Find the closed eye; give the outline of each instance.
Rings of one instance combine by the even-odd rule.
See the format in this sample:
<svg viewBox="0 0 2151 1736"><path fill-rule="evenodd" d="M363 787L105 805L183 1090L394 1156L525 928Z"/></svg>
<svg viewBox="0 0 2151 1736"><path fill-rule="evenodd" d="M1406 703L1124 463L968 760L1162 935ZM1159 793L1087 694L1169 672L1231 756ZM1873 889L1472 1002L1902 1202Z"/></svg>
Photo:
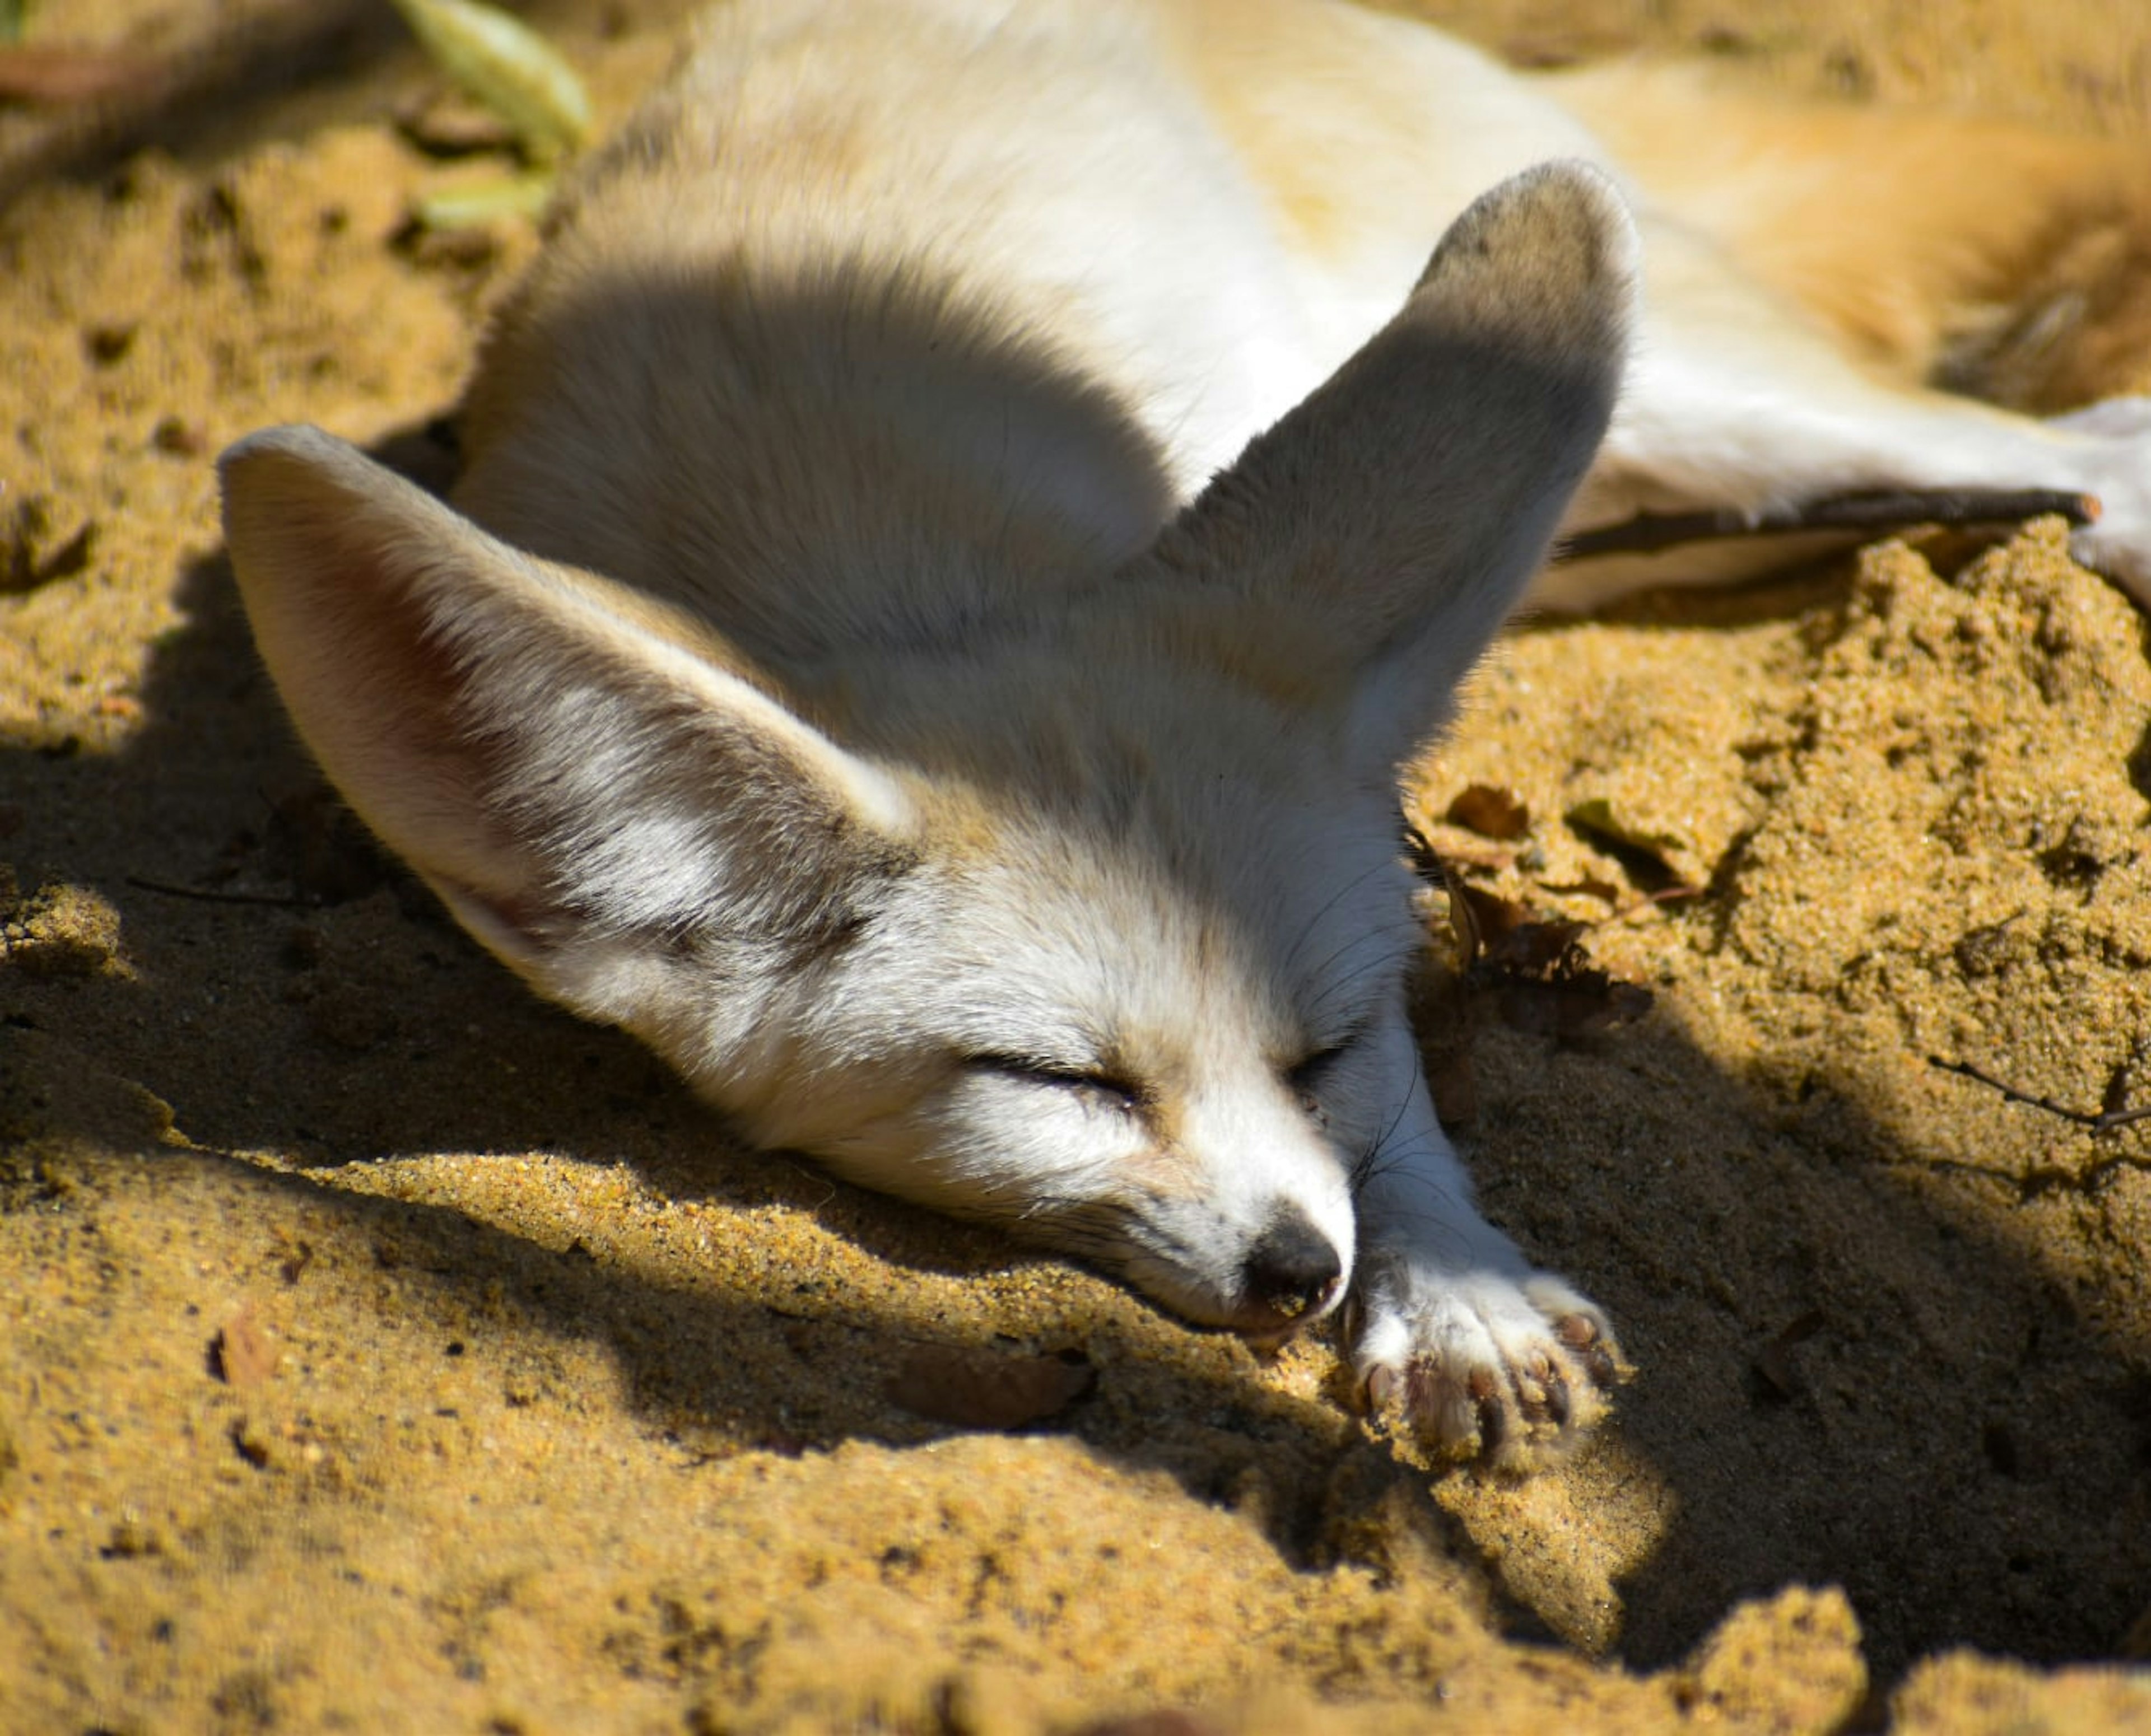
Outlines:
<svg viewBox="0 0 2151 1736"><path fill-rule="evenodd" d="M1106 1069L1084 1067L1038 1057L1010 1054L989 1053L972 1056L966 1065L974 1072L993 1074L1031 1086L1089 1094L1111 1101L1116 1107L1132 1110L1141 1107L1148 1095L1139 1084Z"/></svg>
<svg viewBox="0 0 2151 1736"><path fill-rule="evenodd" d="M1364 1031L1355 1028L1339 1041L1309 1053L1284 1071L1285 1082L1304 1101L1311 1101L1335 1066L1358 1044Z"/></svg>

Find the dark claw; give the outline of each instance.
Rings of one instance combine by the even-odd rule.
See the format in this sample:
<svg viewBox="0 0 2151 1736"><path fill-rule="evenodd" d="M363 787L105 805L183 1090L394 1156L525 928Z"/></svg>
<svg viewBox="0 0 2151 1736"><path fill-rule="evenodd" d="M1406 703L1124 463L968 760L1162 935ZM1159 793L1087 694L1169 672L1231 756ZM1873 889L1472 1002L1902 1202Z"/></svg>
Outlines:
<svg viewBox="0 0 2151 1736"><path fill-rule="evenodd" d="M1591 1320L1581 1315L1568 1315L1554 1323L1555 1335L1576 1354L1594 1384L1607 1390L1627 1379L1632 1371L1622 1359L1617 1345Z"/></svg>
<svg viewBox="0 0 2151 1736"><path fill-rule="evenodd" d="M1475 1367L1467 1382L1467 1390L1478 1411L1481 1457L1491 1461L1499 1458L1507 1432L1507 1412L1501 1400L1498 1379L1491 1370Z"/></svg>
<svg viewBox="0 0 2151 1736"><path fill-rule="evenodd" d="M1536 1355L1511 1373L1517 1410L1526 1422L1536 1423L1543 1418L1556 1370L1550 1359L1542 1355Z"/></svg>
<svg viewBox="0 0 2151 1736"><path fill-rule="evenodd" d="M1571 1400L1566 1378L1558 1365L1549 1368L1544 1384L1546 1389L1546 1397L1544 1406L1545 1413L1559 1430L1566 1431L1571 1416Z"/></svg>

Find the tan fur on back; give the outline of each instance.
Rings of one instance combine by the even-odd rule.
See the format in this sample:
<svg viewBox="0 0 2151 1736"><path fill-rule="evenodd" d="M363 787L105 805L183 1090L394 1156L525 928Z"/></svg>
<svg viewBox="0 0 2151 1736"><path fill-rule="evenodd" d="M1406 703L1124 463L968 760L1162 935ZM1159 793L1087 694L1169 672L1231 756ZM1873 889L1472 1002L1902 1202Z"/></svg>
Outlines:
<svg viewBox="0 0 2151 1736"><path fill-rule="evenodd" d="M1932 381L2021 409L2051 413L2151 385L2151 143L2069 137L2007 121L1795 99L1759 92L1723 71L1632 62L1550 78L1546 86L1591 124L1665 208L1722 245L1751 276L1822 322L1880 376L1904 385Z"/></svg>

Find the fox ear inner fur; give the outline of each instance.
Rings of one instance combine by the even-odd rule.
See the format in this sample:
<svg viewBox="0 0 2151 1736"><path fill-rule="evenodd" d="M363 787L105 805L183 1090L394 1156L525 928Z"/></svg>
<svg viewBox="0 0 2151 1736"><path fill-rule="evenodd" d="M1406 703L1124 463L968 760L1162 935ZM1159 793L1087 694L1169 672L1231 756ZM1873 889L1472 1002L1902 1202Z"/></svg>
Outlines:
<svg viewBox="0 0 2151 1736"><path fill-rule="evenodd" d="M227 538L256 641L306 743L366 822L423 876L473 935L540 988L592 1017L635 1023L633 983L604 961L644 955L643 937L716 933L764 946L812 947L853 920L846 896L903 861L908 805L894 778L837 746L771 696L773 685L706 625L600 578L519 553L337 439L296 426L265 430L234 446L222 459Z"/></svg>

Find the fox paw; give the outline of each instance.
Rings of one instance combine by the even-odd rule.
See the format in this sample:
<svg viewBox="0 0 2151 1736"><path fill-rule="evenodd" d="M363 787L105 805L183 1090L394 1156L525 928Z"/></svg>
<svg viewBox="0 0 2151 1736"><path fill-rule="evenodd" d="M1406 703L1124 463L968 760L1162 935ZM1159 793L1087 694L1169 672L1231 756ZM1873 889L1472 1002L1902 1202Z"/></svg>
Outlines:
<svg viewBox="0 0 2151 1736"><path fill-rule="evenodd" d="M2083 485L2100 499L2102 512L2096 522L2075 532L2070 542L2075 558L2116 581L2143 605L2151 608L2151 396L2112 398L2049 421L2047 426L2082 438L2084 464Z"/></svg>
<svg viewBox="0 0 2151 1736"><path fill-rule="evenodd" d="M1577 1443L1607 1410L1605 1393L1632 1375L1602 1311L1559 1279L1543 1274L1514 1276L1493 1271L1421 1272L1379 1279L1360 1305L1361 1323L1352 1360L1359 1393L1369 1409L1397 1410L1423 1441L1446 1457L1471 1459L1504 1471L1523 1471L1558 1456Z"/></svg>
<svg viewBox="0 0 2151 1736"><path fill-rule="evenodd" d="M2151 433L2151 396L2126 395L2104 399L2081 409L2047 418L2046 426L2065 431L2103 438L2128 439Z"/></svg>

